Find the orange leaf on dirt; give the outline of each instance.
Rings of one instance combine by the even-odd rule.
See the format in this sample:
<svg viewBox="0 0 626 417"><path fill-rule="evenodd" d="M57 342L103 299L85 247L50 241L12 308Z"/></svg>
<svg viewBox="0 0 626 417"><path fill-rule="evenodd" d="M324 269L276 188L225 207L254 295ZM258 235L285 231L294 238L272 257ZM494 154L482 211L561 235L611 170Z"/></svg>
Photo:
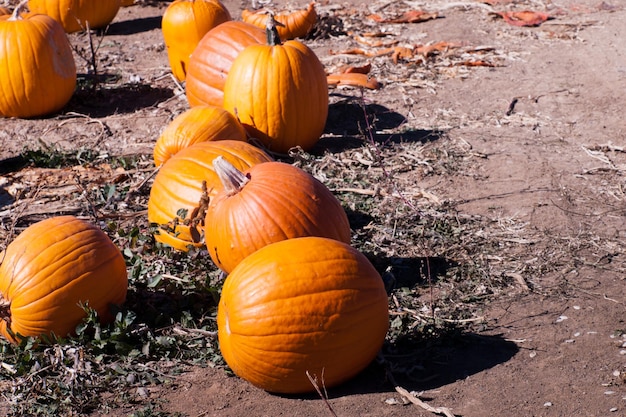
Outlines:
<svg viewBox="0 0 626 417"><path fill-rule="evenodd" d="M380 89L380 84L375 78L369 77L367 74L352 72L350 73L340 73L330 74L327 76L328 86L352 86L365 88L370 89Z"/></svg>
<svg viewBox="0 0 626 417"><path fill-rule="evenodd" d="M425 57L427 57L437 52L441 52L446 51L452 49L458 48L462 45L460 43L441 41L436 43L427 45L420 45L416 46L415 52Z"/></svg>
<svg viewBox="0 0 626 417"><path fill-rule="evenodd" d="M372 64L368 63L361 66L357 66L345 65L341 67L336 71L339 73L356 73L367 74L371 71L371 65Z"/></svg>
<svg viewBox="0 0 626 417"><path fill-rule="evenodd" d="M419 10L411 10L404 13L400 16L396 18L388 19L384 18L377 14L372 14L367 17L379 23L418 23L438 18L438 13L427 13L423 11Z"/></svg>
<svg viewBox="0 0 626 417"><path fill-rule="evenodd" d="M457 62L452 65L456 66L460 66L477 67L496 67L496 65L490 62L482 60L475 60L477 61L469 60L465 60L467 61Z"/></svg>
<svg viewBox="0 0 626 417"><path fill-rule="evenodd" d="M526 11L512 12L514 11L501 12L495 13L500 16L508 23L515 26L538 26L549 19L550 17L548 14L540 12L525 10Z"/></svg>

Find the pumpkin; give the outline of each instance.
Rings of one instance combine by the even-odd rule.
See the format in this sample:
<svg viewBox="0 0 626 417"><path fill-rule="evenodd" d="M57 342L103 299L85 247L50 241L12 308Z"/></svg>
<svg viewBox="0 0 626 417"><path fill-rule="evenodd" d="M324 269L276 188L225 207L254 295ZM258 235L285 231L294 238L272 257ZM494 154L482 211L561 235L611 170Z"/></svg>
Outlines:
<svg viewBox="0 0 626 417"><path fill-rule="evenodd" d="M49 16L23 13L25 2L15 8L13 14L0 16L0 89L0 116L28 118L42 116L59 111L70 101L76 86L77 74L71 46L61 25Z"/></svg>
<svg viewBox="0 0 626 417"><path fill-rule="evenodd" d="M8 8L4 7L0 7L0 15L10 15L11 13L11 12Z"/></svg>
<svg viewBox="0 0 626 417"><path fill-rule="evenodd" d="M231 15L224 5L218 0L175 0L166 9L162 18L162 32L166 47L169 61L174 77L179 81L185 81L190 56L199 42L208 31L222 23L231 20Z"/></svg>
<svg viewBox="0 0 626 417"><path fill-rule="evenodd" d="M220 155L240 169L245 169L257 163L271 161L270 157L263 151L245 141L221 140L219 141L199 142L181 150L162 165L154 179L148 202L147 213L149 222L159 226L154 239L181 251L187 251L189 246L202 247L204 243L202 238L205 206L206 200L214 195L222 186L212 166L213 159ZM205 183L206 189L202 190Z"/></svg>
<svg viewBox="0 0 626 417"><path fill-rule="evenodd" d="M239 21L228 21L217 26L208 32L200 41L190 57L185 86L186 94L190 106L211 105L222 107L223 101L223 91L227 75L235 59L241 51L250 45L263 43L265 38L264 31L252 25Z"/></svg>
<svg viewBox="0 0 626 417"><path fill-rule="evenodd" d="M131 6L135 4L135 0L122 0L121 3L121 7L127 7Z"/></svg>
<svg viewBox="0 0 626 417"><path fill-rule="evenodd" d="M230 113L219 107L211 106L198 106L187 110L179 115L166 127L157 140L153 152L154 162L157 167L181 150L197 142L217 140L247 140L246 131L236 118Z"/></svg>
<svg viewBox="0 0 626 417"><path fill-rule="evenodd" d="M0 334L13 342L18 342L21 336L39 337L44 335L64 337L73 333L77 325L87 316L81 305L87 305L96 311L101 321L106 322L114 318L111 309L111 305L120 305L125 301L128 285L125 261L120 251L104 232L89 222L68 215L49 218L29 226L10 243L0 258L2 262L0 266Z"/></svg>
<svg viewBox="0 0 626 417"><path fill-rule="evenodd" d="M308 236L320 236L339 240L350 244L351 233L349 221L343 207L328 188L313 176L298 167L282 162L270 162L254 165L243 173L223 159L218 157L213 162L215 170L223 185L223 189L210 200L205 219L205 233L209 254L216 265L228 273L247 256L266 245L286 239Z"/></svg>
<svg viewBox="0 0 626 417"><path fill-rule="evenodd" d="M29 8L33 13L49 15L61 24L67 33L82 31L89 29L98 29L103 28L110 24L117 14L121 5L121 0L29 0L28 3Z"/></svg>
<svg viewBox="0 0 626 417"><path fill-rule="evenodd" d="M293 147L299 147L308 152L317 142L324 129L328 112L329 101L327 80L324 68L315 53L301 42L292 39L281 44L273 23L267 30L267 45L251 45L239 54L233 63L226 80L223 107L237 116L248 132L249 136L256 139L271 152L286 153Z"/></svg>
<svg viewBox="0 0 626 417"><path fill-rule="evenodd" d="M302 237L278 242L266 246L244 259L225 279L218 307L217 321L219 345L224 359L235 374L262 389L275 393L288 394L310 392L314 388L307 375L317 379L320 385L330 388L350 379L364 369L375 358L383 343L388 329L388 298L380 275L364 255L345 243L323 237Z"/></svg>
<svg viewBox="0 0 626 417"><path fill-rule="evenodd" d="M311 30L317 22L317 14L315 8L315 3L311 2L306 9L296 11L289 13L281 13L275 14L275 20L281 24L276 27L281 40L288 40L306 36ZM265 28L267 19L267 11L252 12L246 9L241 12L241 17L243 21L254 25L260 28Z"/></svg>

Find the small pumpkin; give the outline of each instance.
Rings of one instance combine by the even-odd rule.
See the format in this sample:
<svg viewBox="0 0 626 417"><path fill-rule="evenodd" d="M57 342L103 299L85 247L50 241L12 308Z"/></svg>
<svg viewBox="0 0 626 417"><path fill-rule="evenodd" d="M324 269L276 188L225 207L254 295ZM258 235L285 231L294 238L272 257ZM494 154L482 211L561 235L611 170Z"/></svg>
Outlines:
<svg viewBox="0 0 626 417"><path fill-rule="evenodd" d="M236 118L230 113L219 107L203 105L191 108L182 113L172 120L158 138L153 151L154 165L159 166L179 151L197 142L217 140L247 140L246 131Z"/></svg>
<svg viewBox="0 0 626 417"><path fill-rule="evenodd" d="M162 32L166 47L169 61L173 74L178 81L184 81L186 77L190 56L202 38L208 31L222 23L232 20L229 10L218 0L175 0L166 9L162 18Z"/></svg>
<svg viewBox="0 0 626 417"><path fill-rule="evenodd" d="M237 116L248 132L249 136L256 139L271 152L286 153L293 147L300 147L306 151L310 150L318 141L324 130L327 117L329 100L326 74L323 66L314 52L304 44L296 40L289 40L281 45L272 16L269 16L266 45L250 45L238 55L229 71L224 88L224 108Z"/></svg>
<svg viewBox="0 0 626 417"><path fill-rule="evenodd" d="M302 237L278 242L266 246L244 259L225 279L218 308L217 320L219 345L225 361L235 374L262 389L281 394L304 393L314 389L307 375L315 378L328 389L356 376L375 358L383 343L388 329L388 298L380 275L364 255L345 243L321 237Z"/></svg>
<svg viewBox="0 0 626 417"><path fill-rule="evenodd" d="M199 142L181 150L162 165L154 179L148 202L147 213L149 222L159 226L154 239L181 251L186 251L191 247L200 247L204 246L203 231L205 204L222 187L211 162L220 155L240 169L246 169L255 164L272 160L267 154L258 148L244 141L221 140L219 141ZM202 190L205 183L207 188Z"/></svg>
<svg viewBox="0 0 626 417"><path fill-rule="evenodd" d="M103 28L110 24L116 16L121 5L121 0L29 0L28 5L31 12L39 14L45 14L53 18L63 26L65 32L70 33L92 29L98 29Z"/></svg>
<svg viewBox="0 0 626 417"><path fill-rule="evenodd" d="M228 274L245 257L269 244L287 239L309 236L317 236L335 239L349 244L351 236L350 224L346 214L340 203L326 186L310 174L299 168L283 162L268 162L255 165L242 172L223 159L218 157L213 162L214 168L223 185L223 189L210 200L205 219L205 232L208 251L215 264Z"/></svg>
<svg viewBox="0 0 626 417"><path fill-rule="evenodd" d="M67 37L60 24L49 16L23 13L27 2L23 2L14 9L13 14L0 16L0 85L0 116L27 118L43 116L61 110L70 100L76 87L77 73L71 47Z"/></svg>
<svg viewBox="0 0 626 417"><path fill-rule="evenodd" d="M11 12L8 8L4 7L0 7L0 15L10 15L11 13Z"/></svg>
<svg viewBox="0 0 626 417"><path fill-rule="evenodd" d="M311 2L306 9L289 12L282 12L274 15L275 19L281 24L276 27L281 40L288 40L306 36L311 31L315 25L318 17L315 8L315 3ZM241 14L243 21L254 25L260 28L265 28L267 19L268 11L260 11L254 12L244 9Z"/></svg>
<svg viewBox="0 0 626 417"><path fill-rule="evenodd" d="M128 285L125 261L120 251L104 232L92 224L72 216L59 216L40 221L28 227L12 241L1 255L0 274L0 334L12 342L18 342L21 336L39 337L43 335L64 337L74 332L75 328L87 314L80 304L87 305L98 313L100 320L104 322L112 320L111 305L121 305L125 300Z"/></svg>
<svg viewBox="0 0 626 417"><path fill-rule="evenodd" d="M211 105L222 107L223 103L223 91L227 75L236 57L249 45L263 43L265 38L265 32L253 25L239 21L228 21L217 26L209 31L200 41L190 57L185 86L187 98L190 106Z"/></svg>

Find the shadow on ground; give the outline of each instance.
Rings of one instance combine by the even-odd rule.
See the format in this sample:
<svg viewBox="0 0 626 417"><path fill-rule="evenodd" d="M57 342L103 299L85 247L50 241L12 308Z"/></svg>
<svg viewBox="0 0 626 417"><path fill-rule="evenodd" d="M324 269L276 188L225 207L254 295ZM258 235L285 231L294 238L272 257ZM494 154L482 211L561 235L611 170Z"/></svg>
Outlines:
<svg viewBox="0 0 626 417"><path fill-rule="evenodd" d="M79 75L79 79L82 77L83 88L78 89L65 109L66 112L77 112L94 118L105 117L113 114L128 113L154 106L174 96L173 90L167 88L156 88L146 84L136 83L132 83L117 85L113 87L108 87L104 84L91 88L92 83L96 81L91 77L83 75ZM106 78L105 74L98 78Z"/></svg>
<svg viewBox="0 0 626 417"><path fill-rule="evenodd" d="M145 32L161 28L162 16L153 16L155 17L137 18L139 19L126 20L113 23L108 27L107 35L132 35L138 33Z"/></svg>
<svg viewBox="0 0 626 417"><path fill-rule="evenodd" d="M405 116L379 104L374 103L366 104L355 98L346 98L329 105L329 112L323 137L318 143L314 151L322 149L332 152L339 152L346 149L357 148L363 146L363 142L368 140L383 144L406 142L418 142L425 143L437 140L444 135L443 131L413 129L403 129L402 127L406 121Z"/></svg>

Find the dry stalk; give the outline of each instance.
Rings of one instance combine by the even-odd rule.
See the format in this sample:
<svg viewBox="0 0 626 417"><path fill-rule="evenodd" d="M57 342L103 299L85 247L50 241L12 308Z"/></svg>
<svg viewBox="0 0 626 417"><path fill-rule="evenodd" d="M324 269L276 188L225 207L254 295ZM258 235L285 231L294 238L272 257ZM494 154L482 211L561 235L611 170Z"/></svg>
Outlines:
<svg viewBox="0 0 626 417"><path fill-rule="evenodd" d="M323 394L317 381L317 377L312 377L308 370L306 372L307 377L313 386L320 397L324 402L328 409L330 413L333 417L338 417L336 413L329 402L327 392L324 384L323 371L322 372L322 386L324 390Z"/></svg>
<svg viewBox="0 0 626 417"><path fill-rule="evenodd" d="M443 415L447 417L458 417L453 414L449 408L445 407L434 407L426 403L418 398L418 397L399 385L396 381L392 373L387 365L387 362L384 357L381 357L381 361L386 365L386 372L388 380L391 382L397 392L413 404L419 406L425 410L436 414Z"/></svg>

